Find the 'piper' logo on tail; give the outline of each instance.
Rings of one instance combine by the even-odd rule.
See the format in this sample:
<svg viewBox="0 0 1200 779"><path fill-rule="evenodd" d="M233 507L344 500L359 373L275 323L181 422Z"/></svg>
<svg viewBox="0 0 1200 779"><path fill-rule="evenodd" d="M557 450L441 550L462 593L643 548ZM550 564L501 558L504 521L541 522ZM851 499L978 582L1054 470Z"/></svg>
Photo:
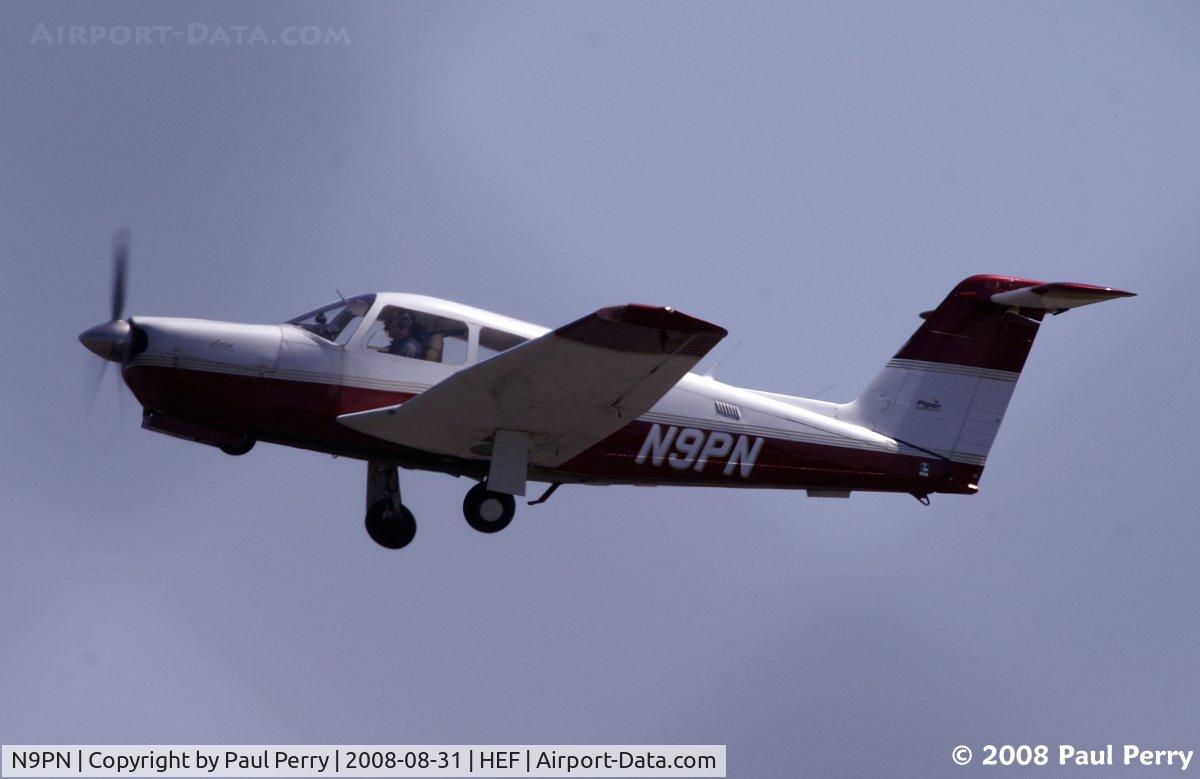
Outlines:
<svg viewBox="0 0 1200 779"><path fill-rule="evenodd" d="M708 432L693 428L663 427L658 424L653 424L635 460L640 466L649 459L654 466L661 466L665 459L671 467L680 470L692 469L701 473L710 460L726 459L722 473L726 476L732 475L736 469L742 478L749 477L763 444L763 438L740 435L735 437L730 433L719 431Z"/></svg>

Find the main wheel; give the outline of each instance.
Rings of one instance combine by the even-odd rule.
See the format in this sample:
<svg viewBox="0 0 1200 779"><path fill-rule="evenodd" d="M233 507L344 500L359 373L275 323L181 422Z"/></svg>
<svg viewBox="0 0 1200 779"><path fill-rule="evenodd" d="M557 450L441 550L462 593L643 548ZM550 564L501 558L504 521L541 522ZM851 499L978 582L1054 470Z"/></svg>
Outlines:
<svg viewBox="0 0 1200 779"><path fill-rule="evenodd" d="M515 516L516 505L513 496L488 490L484 481L469 490L464 500L463 511L468 524L475 530L485 533L495 533L507 527Z"/></svg>
<svg viewBox="0 0 1200 779"><path fill-rule="evenodd" d="M385 499L374 504L366 513L365 524L368 535L379 545L389 549L400 549L409 544L415 536L416 524L414 516L408 508L401 504L399 513L394 513L389 505L389 501Z"/></svg>

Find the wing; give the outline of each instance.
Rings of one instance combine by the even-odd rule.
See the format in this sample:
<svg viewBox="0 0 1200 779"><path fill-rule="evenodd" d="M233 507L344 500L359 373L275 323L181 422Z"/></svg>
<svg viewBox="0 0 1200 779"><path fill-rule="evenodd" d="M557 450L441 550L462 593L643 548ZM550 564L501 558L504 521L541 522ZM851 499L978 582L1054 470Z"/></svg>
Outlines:
<svg viewBox="0 0 1200 779"><path fill-rule="evenodd" d="M528 432L528 464L554 468L613 433L650 408L728 333L722 328L668 308L628 305L606 308L461 371L401 405L338 416L338 422L351 428L407 447L476 459L489 457L496 430Z"/></svg>

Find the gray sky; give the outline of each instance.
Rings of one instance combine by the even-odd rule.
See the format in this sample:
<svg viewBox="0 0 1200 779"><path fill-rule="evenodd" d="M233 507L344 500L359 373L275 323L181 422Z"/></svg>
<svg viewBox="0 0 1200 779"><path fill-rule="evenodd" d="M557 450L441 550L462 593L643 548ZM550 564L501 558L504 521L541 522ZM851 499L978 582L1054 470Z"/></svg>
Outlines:
<svg viewBox="0 0 1200 779"><path fill-rule="evenodd" d="M1196 464L1200 251L1200 7L1192 3L830 3L814 4L20 4L0 6L0 229L5 239L0 532L0 740L9 743L728 743L729 776L967 774L949 761L954 744L1074 742L1198 748ZM362 532L363 464L264 445L242 459L139 430L137 405L111 374L87 419L80 389L93 361L74 338L106 317L110 234L119 223L134 227L130 312L276 322L345 293L388 289L430 293L552 326L612 303L669 304L727 327L742 346L719 372L730 383L839 400L854 396L957 280L979 271L1114 285L1141 296L1069 313L1043 327L975 497L856 496L826 503L787 492L567 487L496 536L478 535L461 518L465 480L405 472L404 495L420 523L414 546L395 554L376 548ZM346 27L349 46L30 45L37 24L172 25L260 25L270 37L291 24Z"/></svg>

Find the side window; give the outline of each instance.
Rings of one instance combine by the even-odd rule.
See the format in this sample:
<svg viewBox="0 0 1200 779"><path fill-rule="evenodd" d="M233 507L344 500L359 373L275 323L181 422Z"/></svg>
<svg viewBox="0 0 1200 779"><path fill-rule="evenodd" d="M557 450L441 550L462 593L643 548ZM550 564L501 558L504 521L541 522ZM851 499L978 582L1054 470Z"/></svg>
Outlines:
<svg viewBox="0 0 1200 779"><path fill-rule="evenodd" d="M480 332L477 356L477 362L480 362L525 342L526 338L485 326Z"/></svg>
<svg viewBox="0 0 1200 779"><path fill-rule="evenodd" d="M468 328L464 322L395 306L386 306L368 331L366 342L366 348L392 355L452 365L462 364L466 360Z"/></svg>

